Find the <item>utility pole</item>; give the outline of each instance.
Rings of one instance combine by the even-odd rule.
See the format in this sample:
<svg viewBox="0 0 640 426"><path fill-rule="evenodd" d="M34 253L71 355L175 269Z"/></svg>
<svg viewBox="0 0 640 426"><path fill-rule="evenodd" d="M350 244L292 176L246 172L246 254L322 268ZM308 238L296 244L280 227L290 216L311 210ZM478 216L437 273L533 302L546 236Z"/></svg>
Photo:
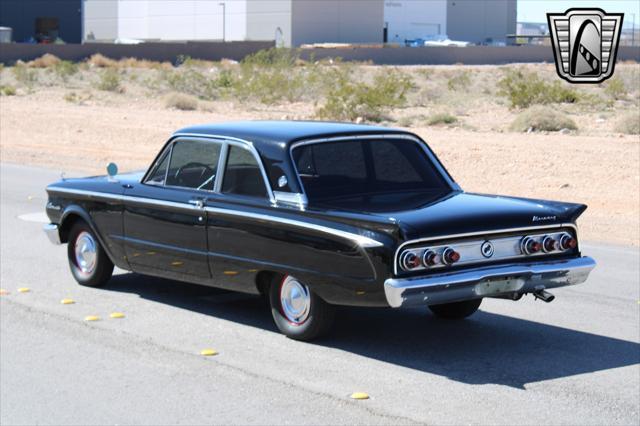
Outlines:
<svg viewBox="0 0 640 426"><path fill-rule="evenodd" d="M222 16L223 20L222 24L222 41L225 42L226 40L226 6L225 2L222 2L218 4L221 6L222 6Z"/></svg>

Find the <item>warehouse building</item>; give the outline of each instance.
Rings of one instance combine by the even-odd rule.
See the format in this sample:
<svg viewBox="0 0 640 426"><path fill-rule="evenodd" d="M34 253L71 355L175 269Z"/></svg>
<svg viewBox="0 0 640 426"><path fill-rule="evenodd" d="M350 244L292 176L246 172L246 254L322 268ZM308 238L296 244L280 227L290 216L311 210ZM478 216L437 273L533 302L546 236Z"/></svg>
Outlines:
<svg viewBox="0 0 640 426"><path fill-rule="evenodd" d="M387 42L402 43L406 40L422 38L437 35L446 35L453 40L465 41L477 44L504 44L512 42L507 35L516 33L517 11L517 0L431 0L427 1L405 0L384 0L384 17L387 30Z"/></svg>
<svg viewBox="0 0 640 426"><path fill-rule="evenodd" d="M30 39L57 38L73 43L99 41L111 42L160 41L242 41L246 40L267 41L275 40L279 46L297 46L307 43L381 43L383 39L384 0L182 0L178 1L158 0L1 0L0 26L13 27L13 41L23 42Z"/></svg>

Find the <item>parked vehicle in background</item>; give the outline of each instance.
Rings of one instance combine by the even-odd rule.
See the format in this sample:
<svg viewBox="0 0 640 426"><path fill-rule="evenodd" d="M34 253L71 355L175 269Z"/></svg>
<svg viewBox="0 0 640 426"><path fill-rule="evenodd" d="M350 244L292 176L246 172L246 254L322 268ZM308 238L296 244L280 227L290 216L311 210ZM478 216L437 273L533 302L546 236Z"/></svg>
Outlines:
<svg viewBox="0 0 640 426"><path fill-rule="evenodd" d="M484 297L518 300L526 293L548 302L554 299L547 289L582 283L596 264L591 258L581 256L575 222L585 209L586 205L467 193L461 189L422 139L404 130L341 123L283 122L242 122L196 126L181 129L171 137L145 173L133 173L64 180L49 185L46 211L51 223L44 227L52 242L67 243L68 261L74 278L84 286L105 286L115 266L134 272L266 296L270 301L273 318L280 331L294 339L309 340L328 332L334 319L334 305L403 307L426 306L438 317L461 320L477 311Z"/></svg>

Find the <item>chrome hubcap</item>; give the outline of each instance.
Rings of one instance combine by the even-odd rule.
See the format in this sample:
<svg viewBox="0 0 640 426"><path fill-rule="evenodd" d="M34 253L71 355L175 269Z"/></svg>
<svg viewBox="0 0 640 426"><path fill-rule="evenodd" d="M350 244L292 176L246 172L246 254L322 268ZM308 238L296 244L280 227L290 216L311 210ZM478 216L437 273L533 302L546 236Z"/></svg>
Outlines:
<svg viewBox="0 0 640 426"><path fill-rule="evenodd" d="M283 313L287 319L290 322L298 325L304 323L308 317L310 309L310 295L308 287L301 283L296 278L289 276L287 276L282 283L280 293L280 300Z"/></svg>
<svg viewBox="0 0 640 426"><path fill-rule="evenodd" d="M78 236L75 243L75 260L76 264L82 273L87 274L91 274L95 268L97 256L97 245L93 237L88 233L83 231Z"/></svg>

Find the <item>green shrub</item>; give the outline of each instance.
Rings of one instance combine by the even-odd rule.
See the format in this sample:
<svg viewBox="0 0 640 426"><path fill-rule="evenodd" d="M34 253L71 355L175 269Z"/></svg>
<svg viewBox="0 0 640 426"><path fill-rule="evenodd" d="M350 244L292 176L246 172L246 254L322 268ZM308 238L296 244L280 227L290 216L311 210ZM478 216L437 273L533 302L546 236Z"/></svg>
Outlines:
<svg viewBox="0 0 640 426"><path fill-rule="evenodd" d="M100 75L100 79L96 87L100 90L114 92L122 92L123 90L120 84L120 76L117 70L110 68L106 68Z"/></svg>
<svg viewBox="0 0 640 426"><path fill-rule="evenodd" d="M231 81L234 95L243 100L256 100L265 104L274 104L283 100L290 102L298 101L302 98L307 88L307 74L303 67L295 67L299 60L299 55L296 50L279 48L274 48L260 51L246 57L240 64L240 74L237 79L229 80L229 73L221 81L227 84Z"/></svg>
<svg viewBox="0 0 640 426"><path fill-rule="evenodd" d="M165 71L163 75L171 89L175 91L192 95L202 99L213 100L219 97L219 90L215 79L207 76L196 69L191 67L181 68L177 70Z"/></svg>
<svg viewBox="0 0 640 426"><path fill-rule="evenodd" d="M455 74L448 79L447 86L449 90L453 91L460 90L464 90L468 88L471 83L471 79L468 71L463 71Z"/></svg>
<svg viewBox="0 0 640 426"><path fill-rule="evenodd" d="M564 129L573 130L577 129L575 122L569 117L561 112L551 108L542 106L534 106L519 114L511 125L510 130L519 132L540 131L559 131Z"/></svg>
<svg viewBox="0 0 640 426"><path fill-rule="evenodd" d="M23 62L18 62L12 69L15 79L20 83L28 87L32 87L38 80L37 70L29 69Z"/></svg>
<svg viewBox="0 0 640 426"><path fill-rule="evenodd" d="M6 96L14 96L16 95L16 91L15 87L8 85L0 85L0 94Z"/></svg>
<svg viewBox="0 0 640 426"><path fill-rule="evenodd" d="M627 90L624 83L621 78L613 77L607 82L604 88L605 93L611 98L615 100L625 99L627 95Z"/></svg>
<svg viewBox="0 0 640 426"><path fill-rule="evenodd" d="M633 135L640 135L640 113L636 112L632 112L622 117L615 125L614 130L621 133Z"/></svg>
<svg viewBox="0 0 640 426"><path fill-rule="evenodd" d="M60 78L65 81L71 76L78 72L78 65L70 61L62 60L53 65L53 70L56 75Z"/></svg>
<svg viewBox="0 0 640 426"><path fill-rule="evenodd" d="M458 123L458 118L448 113L438 113L429 117L426 122L428 126L443 125L448 125Z"/></svg>
<svg viewBox="0 0 640 426"><path fill-rule="evenodd" d="M530 73L520 70L507 69L505 75L497 84L499 89L498 94L505 97L509 100L511 107L526 108L535 104L564 103L576 103L579 99L579 94L574 88L567 87L558 81L552 83L548 83L543 80L535 73Z"/></svg>
<svg viewBox="0 0 640 426"><path fill-rule="evenodd" d="M183 94L177 93L169 96L166 103L167 108L174 108L179 110L188 111L196 110L198 106L198 102L196 98Z"/></svg>
<svg viewBox="0 0 640 426"><path fill-rule="evenodd" d="M352 81L350 74L334 70L332 74L334 87L329 91L325 104L315 112L319 118L335 120L348 120L353 121L360 117L369 121L382 121L384 112L391 108L403 106L406 102L406 95L413 86L411 78L407 75L396 70L380 70L374 77L372 84Z"/></svg>

